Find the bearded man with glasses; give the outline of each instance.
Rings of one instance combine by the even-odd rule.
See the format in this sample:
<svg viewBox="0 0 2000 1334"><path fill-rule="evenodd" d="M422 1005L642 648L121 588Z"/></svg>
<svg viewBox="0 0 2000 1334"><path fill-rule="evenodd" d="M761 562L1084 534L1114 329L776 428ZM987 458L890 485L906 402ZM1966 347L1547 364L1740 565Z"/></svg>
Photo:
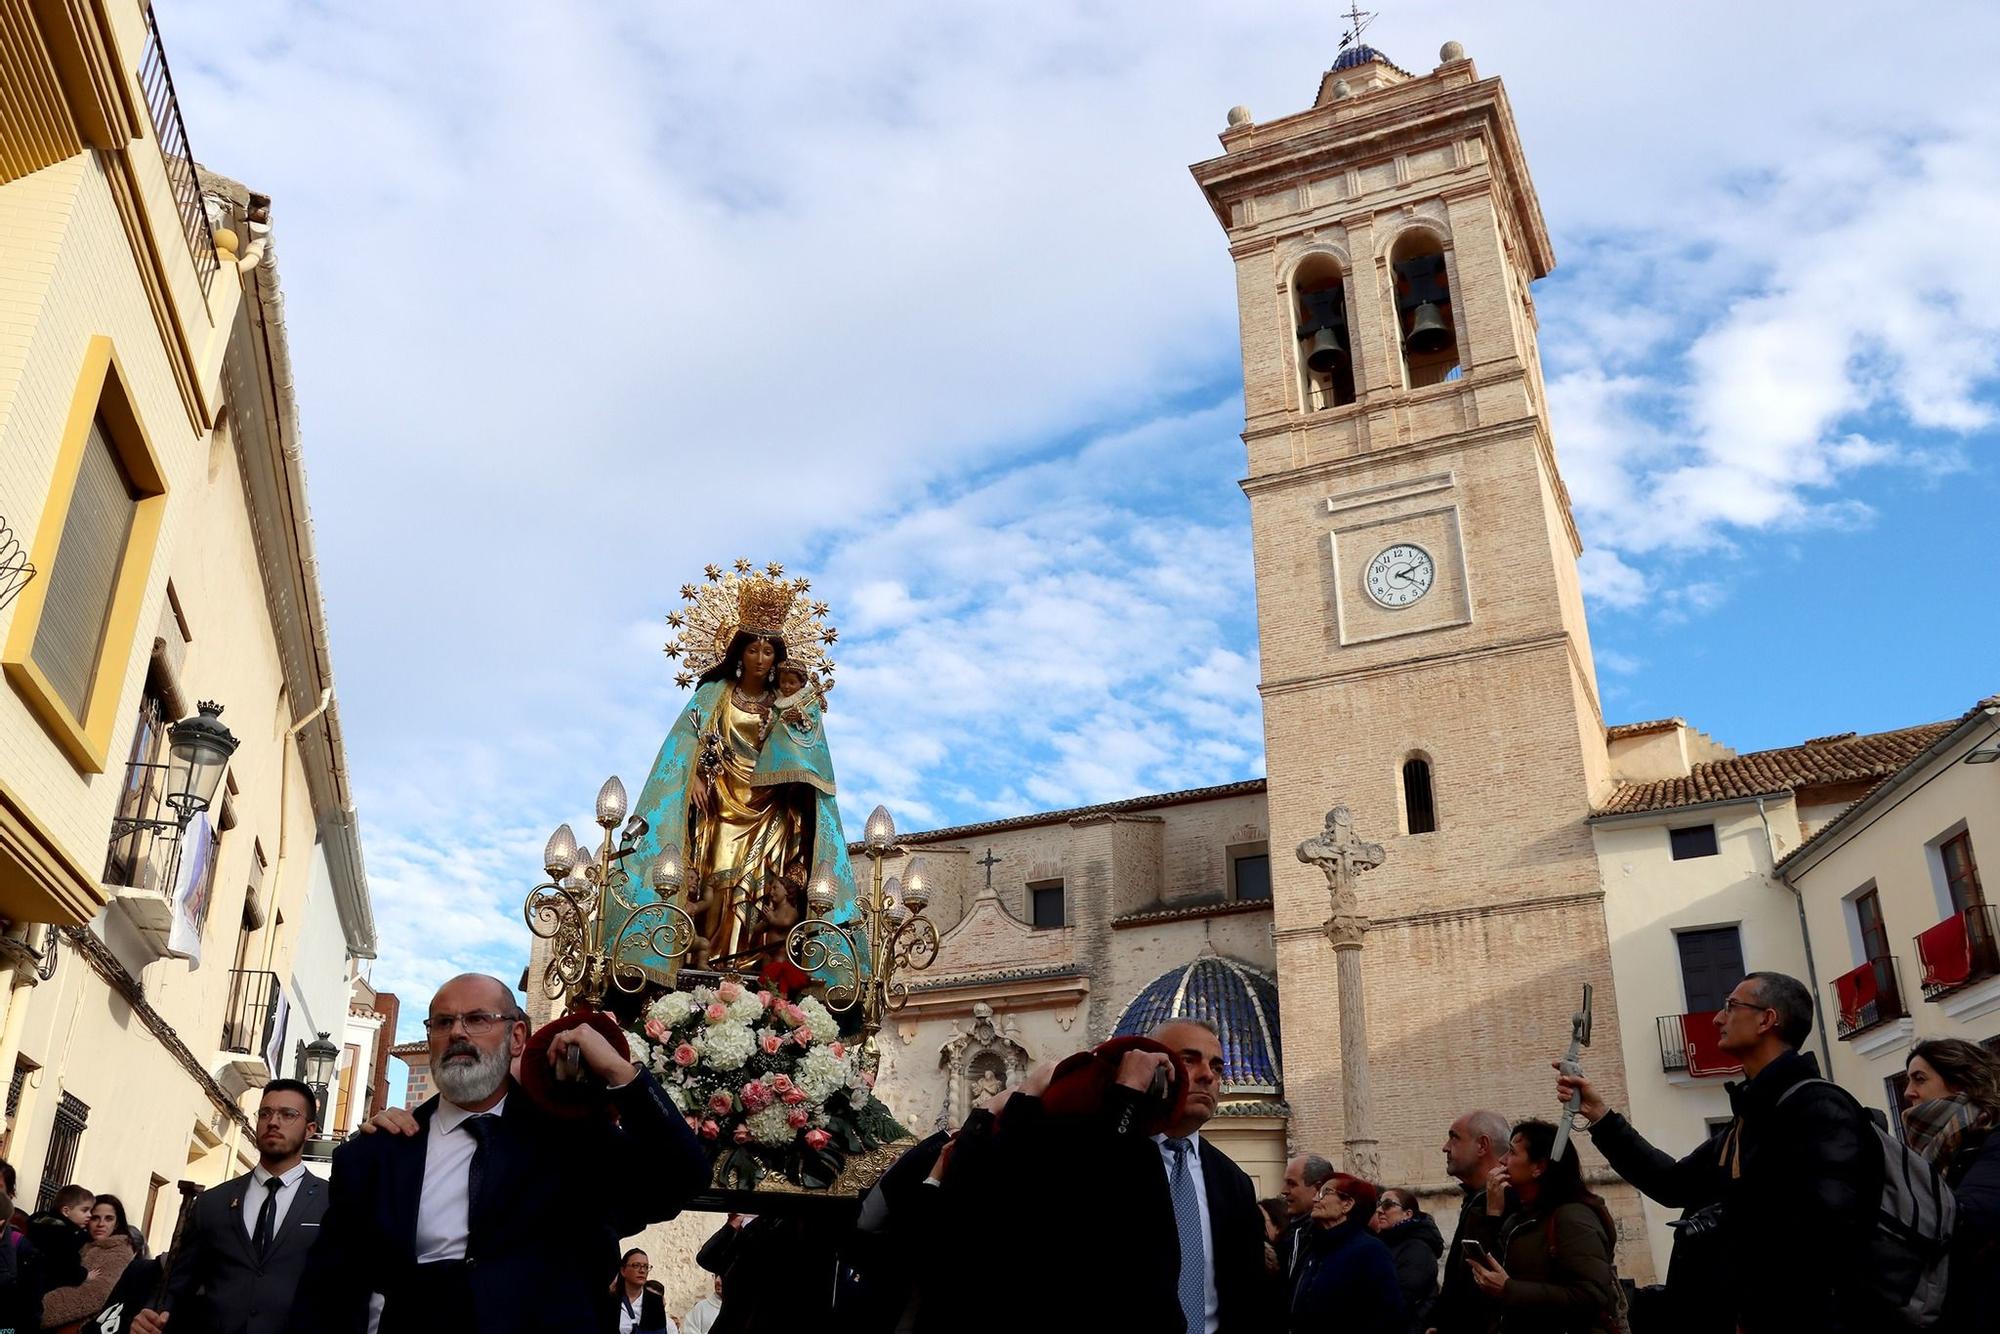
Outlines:
<svg viewBox="0 0 2000 1334"><path fill-rule="evenodd" d="M317 1127L316 1096L306 1083L282 1078L264 1085L254 1125L259 1162L252 1171L208 1190L198 1198L173 1258L162 1308L142 1311L133 1320L133 1334L280 1334L289 1329L294 1297L328 1205L327 1184L307 1171L302 1158L303 1145Z"/></svg>
<svg viewBox="0 0 2000 1334"><path fill-rule="evenodd" d="M433 998L425 1024L436 1095L413 1112L383 1111L333 1157L330 1207L309 1260L291 1328L307 1334L529 1334L593 1334L601 1325L601 1294L618 1265L618 1240L674 1215L710 1181L708 1154L652 1076L621 1056L601 1032L586 1024L555 1034L547 1053L553 1068L575 1059L606 1087L616 1117L556 1118L529 1100L509 1074L528 1043L527 1022L510 988L494 977L467 973L448 981Z"/></svg>

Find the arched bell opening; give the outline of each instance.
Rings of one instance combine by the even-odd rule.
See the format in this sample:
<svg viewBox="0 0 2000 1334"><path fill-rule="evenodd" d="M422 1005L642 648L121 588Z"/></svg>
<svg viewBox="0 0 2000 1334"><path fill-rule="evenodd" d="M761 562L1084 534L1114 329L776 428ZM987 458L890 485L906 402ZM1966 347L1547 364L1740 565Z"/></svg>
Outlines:
<svg viewBox="0 0 2000 1334"><path fill-rule="evenodd" d="M1457 378L1460 366L1451 293L1446 262L1439 240L1427 232L1416 232L1400 240L1391 255L1407 387L1417 388Z"/></svg>
<svg viewBox="0 0 2000 1334"><path fill-rule="evenodd" d="M1294 275L1293 284L1300 400L1306 411L1317 411L1355 402L1355 381L1348 322L1344 271L1331 255L1313 255L1303 261Z"/></svg>

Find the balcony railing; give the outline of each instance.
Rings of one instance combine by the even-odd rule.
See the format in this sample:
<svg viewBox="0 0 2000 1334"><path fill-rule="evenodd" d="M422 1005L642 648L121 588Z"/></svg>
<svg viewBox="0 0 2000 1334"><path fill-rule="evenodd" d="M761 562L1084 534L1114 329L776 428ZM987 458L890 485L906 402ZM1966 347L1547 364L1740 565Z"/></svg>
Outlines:
<svg viewBox="0 0 2000 1334"><path fill-rule="evenodd" d="M1694 1077L1729 1076L1743 1073L1741 1063L1721 1052L1715 1019L1716 1011L1659 1016L1657 1023L1663 1071L1670 1074L1684 1073Z"/></svg>
<svg viewBox="0 0 2000 1334"><path fill-rule="evenodd" d="M172 811L165 804L169 765L134 761L129 764L109 842L104 878L106 884L171 893L175 884L181 842Z"/></svg>
<svg viewBox="0 0 2000 1334"><path fill-rule="evenodd" d="M203 293L207 294L219 264L196 170L152 6L144 7L148 36L138 74L183 229Z"/></svg>
<svg viewBox="0 0 2000 1334"><path fill-rule="evenodd" d="M264 1057L272 1037L277 1012L279 977L272 971L236 969L230 972L230 988L221 1045L225 1052Z"/></svg>
<svg viewBox="0 0 2000 1334"><path fill-rule="evenodd" d="M2000 909L1994 905L1976 904L1962 912L1953 914L1914 938L1921 969L1921 985L1926 1002L1937 1000L1963 987L2000 974Z"/></svg>
<svg viewBox="0 0 2000 1334"><path fill-rule="evenodd" d="M1832 987L1839 1039L1847 1040L1881 1025L1907 1016L1908 1010L1903 1001L1895 958L1886 955L1872 959L1834 980Z"/></svg>

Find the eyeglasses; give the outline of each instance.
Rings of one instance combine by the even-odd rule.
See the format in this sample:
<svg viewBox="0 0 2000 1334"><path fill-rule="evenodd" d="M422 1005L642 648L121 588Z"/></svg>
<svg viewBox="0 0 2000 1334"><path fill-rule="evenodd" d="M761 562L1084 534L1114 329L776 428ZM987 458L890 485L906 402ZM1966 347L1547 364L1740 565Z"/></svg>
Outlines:
<svg viewBox="0 0 2000 1334"><path fill-rule="evenodd" d="M1398 1211L1403 1208L1397 1200L1385 1198L1378 1202L1375 1210L1378 1214L1393 1211Z"/></svg>
<svg viewBox="0 0 2000 1334"><path fill-rule="evenodd" d="M291 1124L303 1118L305 1114L297 1109L282 1107L259 1108L257 1115L258 1121L274 1120L287 1124Z"/></svg>
<svg viewBox="0 0 2000 1334"><path fill-rule="evenodd" d="M1723 1007L1724 1011L1742 1011L1754 1013L1759 1013L1774 1008L1769 1006L1752 1005L1731 997L1724 1000Z"/></svg>
<svg viewBox="0 0 2000 1334"><path fill-rule="evenodd" d="M428 1017L423 1022L425 1029L434 1036L448 1034L455 1026L461 1025L468 1036L481 1037L492 1031L498 1024L516 1022L518 1016L484 1011L474 1011L463 1014L444 1014Z"/></svg>

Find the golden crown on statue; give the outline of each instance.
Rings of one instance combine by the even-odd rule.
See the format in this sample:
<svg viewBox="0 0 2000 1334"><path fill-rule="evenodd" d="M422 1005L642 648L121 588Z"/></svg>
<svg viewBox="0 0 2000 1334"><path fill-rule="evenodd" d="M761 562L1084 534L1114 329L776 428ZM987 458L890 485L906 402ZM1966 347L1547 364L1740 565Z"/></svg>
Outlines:
<svg viewBox="0 0 2000 1334"><path fill-rule="evenodd" d="M759 573L748 559L739 558L728 573L714 563L705 567L703 584L684 584L679 592L686 605L666 615L667 624L678 633L663 646L667 655L683 664L675 683L685 689L724 657L739 631L783 640L788 662L802 667L823 693L832 689L834 665L827 650L838 638L838 630L825 623L827 603L807 599L811 584L804 578L785 579L783 565L772 561Z"/></svg>

